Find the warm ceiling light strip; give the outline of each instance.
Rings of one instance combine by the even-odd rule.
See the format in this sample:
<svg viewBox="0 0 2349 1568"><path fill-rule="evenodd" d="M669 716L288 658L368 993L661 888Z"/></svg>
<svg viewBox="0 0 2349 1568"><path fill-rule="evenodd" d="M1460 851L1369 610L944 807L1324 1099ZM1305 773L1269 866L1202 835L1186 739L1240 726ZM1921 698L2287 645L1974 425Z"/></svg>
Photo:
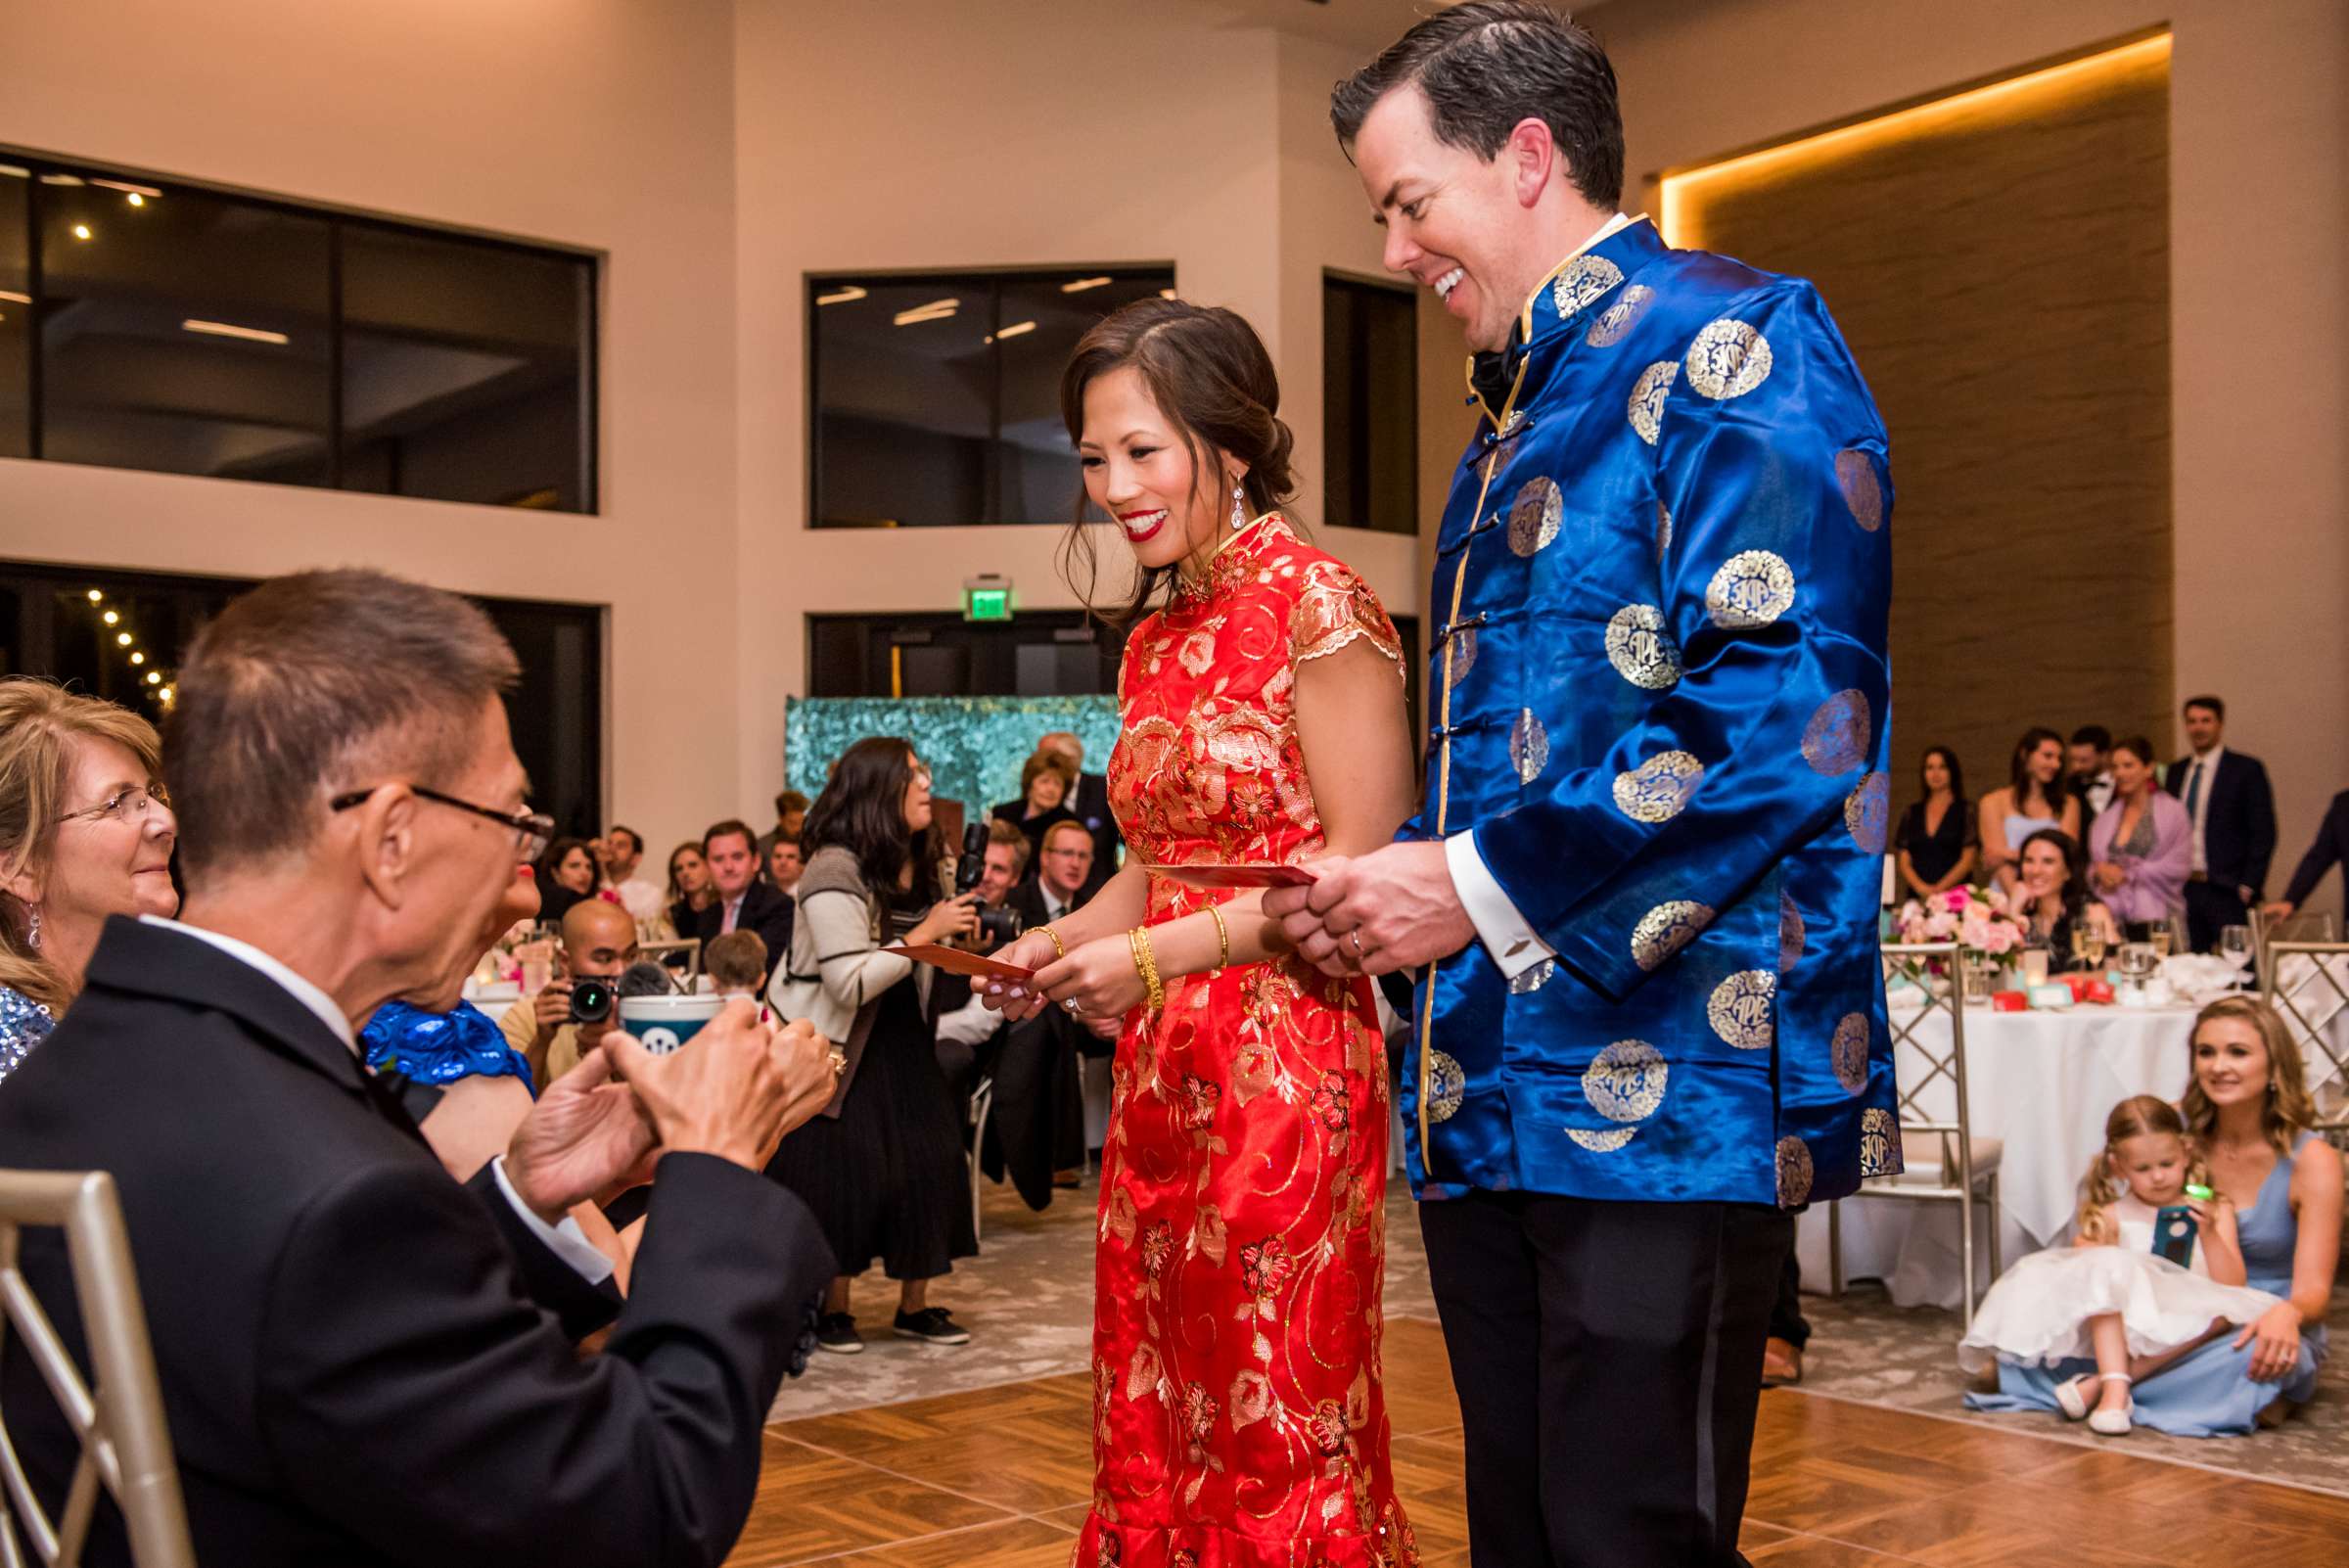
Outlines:
<svg viewBox="0 0 2349 1568"><path fill-rule="evenodd" d="M1061 292L1068 294L1082 292L1107 285L1114 281L1108 274L1076 279L1061 286Z"/></svg>
<svg viewBox="0 0 2349 1568"><path fill-rule="evenodd" d="M961 301L950 297L896 313L894 323L899 327L918 323L945 319L953 315L959 308Z"/></svg>
<svg viewBox="0 0 2349 1568"><path fill-rule="evenodd" d="M2115 73L2170 58L2173 38L2165 32L1969 88L1851 123L1829 128L1701 166L1665 175L1659 182L1663 238L1672 245L1681 243L1681 208L1691 185L1738 174L1750 175L1770 166L1929 133L1969 113L2019 94L2065 84L2091 75Z"/></svg>
<svg viewBox="0 0 2349 1568"><path fill-rule="evenodd" d="M228 323L197 319L184 319L181 324L184 331L279 346L289 344L288 334Z"/></svg>
<svg viewBox="0 0 2349 1568"><path fill-rule="evenodd" d="M92 177L88 184L149 199L159 199L163 193L158 188L115 180Z"/></svg>
<svg viewBox="0 0 2349 1568"><path fill-rule="evenodd" d="M1024 335L1036 331L1037 323L1032 319L1002 327L995 336L1000 340Z"/></svg>
<svg viewBox="0 0 2349 1568"><path fill-rule="evenodd" d="M31 298L28 294L0 290L0 302L10 302L27 304L31 303Z"/></svg>
<svg viewBox="0 0 2349 1568"><path fill-rule="evenodd" d="M815 302L819 307L855 301L866 298L869 292L860 286L849 285L836 291L818 296Z"/></svg>

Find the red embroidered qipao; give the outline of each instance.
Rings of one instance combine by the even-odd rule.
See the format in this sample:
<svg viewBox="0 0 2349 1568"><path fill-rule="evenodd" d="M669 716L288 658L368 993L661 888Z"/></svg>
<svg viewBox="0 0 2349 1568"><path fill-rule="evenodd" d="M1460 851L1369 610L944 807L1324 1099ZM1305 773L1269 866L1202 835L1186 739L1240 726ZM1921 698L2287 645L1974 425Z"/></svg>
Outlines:
<svg viewBox="0 0 2349 1568"><path fill-rule="evenodd" d="M1104 1159L1094 1332L1095 1497L1075 1558L1084 1568L1367 1568L1418 1561L1393 1489L1379 1355L1390 1115L1384 1054L1367 981L1334 981L1292 957L1173 981L1159 1016L1137 1008L1116 1049L1112 1118ZM1302 862L1324 848L1293 722L1296 667L1364 637L1402 668L1398 635L1376 598L1343 563L1306 545L1273 514L1229 539L1201 582L1135 628L1121 672L1124 731L1108 766L1110 798L1130 853L1148 863ZM1224 899L1153 878L1147 920L1160 924Z"/></svg>

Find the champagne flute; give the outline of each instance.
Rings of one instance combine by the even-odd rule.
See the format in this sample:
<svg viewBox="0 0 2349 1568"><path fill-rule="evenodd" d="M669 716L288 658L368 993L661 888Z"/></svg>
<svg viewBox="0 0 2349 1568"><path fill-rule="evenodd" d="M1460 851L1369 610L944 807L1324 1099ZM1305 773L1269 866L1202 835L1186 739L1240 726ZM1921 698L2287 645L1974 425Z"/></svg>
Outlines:
<svg viewBox="0 0 2349 1568"><path fill-rule="evenodd" d="M2089 931L2085 919L2073 921L2068 932L2070 953L2076 967L2085 963L2088 957Z"/></svg>
<svg viewBox="0 0 2349 1568"><path fill-rule="evenodd" d="M2171 953L2174 939L2171 927L2166 919L2153 923L2148 935L2150 944L2156 959L2166 959Z"/></svg>
<svg viewBox="0 0 2349 1568"><path fill-rule="evenodd" d="M2074 934L2081 938L2081 954L2090 972L2101 972L2107 945L2103 935L2100 931L2091 928Z"/></svg>
<svg viewBox="0 0 2349 1568"><path fill-rule="evenodd" d="M2230 925L2223 928L2220 941L2220 953L2240 972L2235 983L2238 989L2252 962L2253 952L2249 927L2242 925Z"/></svg>

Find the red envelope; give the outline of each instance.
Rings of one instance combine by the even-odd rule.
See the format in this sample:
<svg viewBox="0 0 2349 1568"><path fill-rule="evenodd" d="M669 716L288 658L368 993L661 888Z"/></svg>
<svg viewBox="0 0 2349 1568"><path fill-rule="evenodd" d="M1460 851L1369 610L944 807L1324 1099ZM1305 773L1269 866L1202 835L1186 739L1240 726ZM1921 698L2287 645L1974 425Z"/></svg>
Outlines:
<svg viewBox="0 0 2349 1568"><path fill-rule="evenodd" d="M2019 991L2003 991L1992 993L1991 1002L1994 1010L2001 1012L2021 1012L2027 1010L2028 1002L2026 993Z"/></svg>
<svg viewBox="0 0 2349 1568"><path fill-rule="evenodd" d="M1032 979L1036 971L938 944L883 947L883 951L932 965L948 972L972 977L1001 979L1022 982Z"/></svg>
<svg viewBox="0 0 2349 1568"><path fill-rule="evenodd" d="M1145 865L1146 871L1199 891L1245 890L1311 885L1316 879L1312 871L1302 867L1272 864L1194 864L1190 865Z"/></svg>

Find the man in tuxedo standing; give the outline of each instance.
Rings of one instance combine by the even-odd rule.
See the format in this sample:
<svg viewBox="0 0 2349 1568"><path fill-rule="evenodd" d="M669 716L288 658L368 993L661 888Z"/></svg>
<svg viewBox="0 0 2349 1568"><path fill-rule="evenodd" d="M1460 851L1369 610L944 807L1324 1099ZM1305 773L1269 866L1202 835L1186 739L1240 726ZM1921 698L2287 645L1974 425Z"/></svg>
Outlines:
<svg viewBox="0 0 2349 1568"><path fill-rule="evenodd" d="M179 920L110 920L69 1016L0 1096L0 1145L13 1168L111 1171L120 1196L197 1557L208 1563L480 1565L719 1564L742 1530L760 1475L760 1427L835 1263L808 1209L759 1174L784 1132L818 1111L837 1081L829 1045L805 1027L771 1032L744 1005L707 1026L688 1050L657 1059L620 1034L540 1097L503 1154L461 1189L354 1049L354 1030L393 996L438 1011L454 1005L489 909L554 827L529 808L500 696L518 673L513 652L479 609L454 596L368 571L281 577L237 600L201 634L181 669L164 746L187 891ZM0 1409L33 1485L55 1516L80 1450L27 1356L0 1357ZM642 1180L659 1164L628 1300L566 1211ZM77 1360L88 1360L63 1236L35 1229L22 1240L23 1272ZM104 1506L85 1561L129 1562L119 1517ZM581 1357L576 1339L609 1323L603 1353Z"/></svg>
<svg viewBox="0 0 2349 1568"><path fill-rule="evenodd" d="M2271 783L2260 761L2224 746L2225 705L2220 697L2206 695L2188 699L2181 712L2191 754L2170 764L2164 785L2184 803L2192 823L2190 871L2186 893L2188 945L2197 953L2214 950L2224 927L2248 923L2248 910L2260 900L2278 838Z"/></svg>
<svg viewBox="0 0 2349 1568"><path fill-rule="evenodd" d="M740 820L730 819L709 827L702 843L715 897L700 913L695 934L706 944L724 933L740 929L758 932L765 944L770 975L789 949L796 909L795 898L757 877L760 862L753 831Z"/></svg>
<svg viewBox="0 0 2349 1568"><path fill-rule="evenodd" d="M1113 1055L1122 1019L1074 1017L1055 1007L1008 1027L995 1073L997 1109L990 1129L1015 1186L1033 1210L1048 1206L1052 1189L1080 1187L1088 1150L1083 1110L1083 1064ZM1046 830L1036 875L1015 888L1007 900L1025 930L1056 921L1083 901L1095 872L1093 839L1082 821L1061 821Z"/></svg>

